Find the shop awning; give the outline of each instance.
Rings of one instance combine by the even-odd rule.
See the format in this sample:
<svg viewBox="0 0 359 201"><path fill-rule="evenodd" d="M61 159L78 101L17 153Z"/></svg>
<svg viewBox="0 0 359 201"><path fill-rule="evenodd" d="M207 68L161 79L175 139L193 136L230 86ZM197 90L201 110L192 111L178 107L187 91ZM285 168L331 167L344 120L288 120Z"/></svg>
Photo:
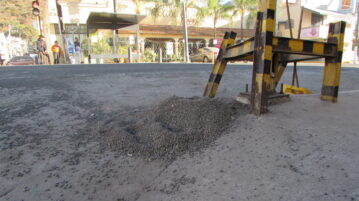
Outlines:
<svg viewBox="0 0 359 201"><path fill-rule="evenodd" d="M87 20L87 26L90 33L96 32L96 30L101 29L110 29L114 30L126 27L137 24L139 24L146 16L143 15L129 14L107 13L105 12L91 12Z"/></svg>

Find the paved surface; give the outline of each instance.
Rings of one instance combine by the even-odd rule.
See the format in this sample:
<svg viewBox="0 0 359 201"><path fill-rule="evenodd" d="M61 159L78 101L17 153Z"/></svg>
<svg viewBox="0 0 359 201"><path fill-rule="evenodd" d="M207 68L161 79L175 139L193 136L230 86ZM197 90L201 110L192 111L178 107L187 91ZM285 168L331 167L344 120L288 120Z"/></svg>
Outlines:
<svg viewBox="0 0 359 201"><path fill-rule="evenodd" d="M357 125L359 90L359 69L351 68L343 68L342 72L339 103L335 104L319 101L318 96L321 86L323 72L321 67L307 66L299 68L299 77L302 86L310 89L318 94L303 96L293 96L293 101L270 107L271 113L258 118L251 115L246 115L236 119L232 128L213 145L192 155L186 154L172 162L148 161L100 149L98 140L101 140L99 127L105 117L113 115L124 116L131 112L145 110L174 95L185 97L201 96L212 66L205 64L192 65L179 64L134 64L130 65L103 65L20 67L0 67L0 200L25 200L29 201L48 200L118 200L122 201L197 200L201 201L236 200L303 200L307 201L348 200L359 200L359 169L359 136ZM251 79L251 68L247 65L229 65L218 93L218 97L235 97ZM287 84L291 78L291 67L282 80Z"/></svg>
<svg viewBox="0 0 359 201"><path fill-rule="evenodd" d="M102 65L69 65L47 66L6 67L0 68L0 86L9 87L18 87L25 83L25 87L36 86L44 86L44 83L49 86L55 86L66 80L71 79L80 80L84 78L100 78L107 75L124 75L143 74L154 75L161 79L161 75L174 75L175 80L183 78L185 80L188 75L202 75L197 77L203 86L208 78L206 75L210 73L212 66L211 64L155 64L146 64ZM220 87L229 90L237 90L236 92L243 91L245 83L250 83L251 67L249 64L239 65L228 65ZM316 92L320 92L322 78L323 68L316 64L309 66L311 64L304 64L298 68L300 82L301 86L306 87ZM340 90L355 90L358 85L359 81L356 77L358 76L359 72L358 68L348 67L342 69ZM285 83L290 83L292 70L292 66L289 66L282 80ZM231 85L232 89L226 87ZM183 72L183 76L179 75ZM39 83L43 84L37 85Z"/></svg>

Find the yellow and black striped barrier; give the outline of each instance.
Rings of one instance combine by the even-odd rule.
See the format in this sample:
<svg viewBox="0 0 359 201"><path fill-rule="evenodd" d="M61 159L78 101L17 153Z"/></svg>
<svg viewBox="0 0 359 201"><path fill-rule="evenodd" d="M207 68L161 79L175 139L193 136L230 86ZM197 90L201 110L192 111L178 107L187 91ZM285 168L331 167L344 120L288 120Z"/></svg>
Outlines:
<svg viewBox="0 0 359 201"><path fill-rule="evenodd" d="M325 64L323 82L321 94L321 99L330 101L337 102L338 93L339 89L340 78L342 59L344 41L344 37L346 22L338 22L336 23L331 23L329 26L328 43L337 45L337 49L336 52L335 57L325 58Z"/></svg>
<svg viewBox="0 0 359 201"><path fill-rule="evenodd" d="M223 40L217 57L214 64L211 75L210 74L209 80L204 92L204 96L213 97L215 96L217 90L228 61L223 59L223 57L226 53L227 46L233 45L236 37L236 33L234 32L228 33L230 32L226 32Z"/></svg>
<svg viewBox="0 0 359 201"><path fill-rule="evenodd" d="M204 96L210 97L214 97L216 93L228 61L253 60L253 68L252 87L250 97L252 113L259 115L267 111L269 95L274 94L288 63L302 61L325 58L325 63L323 83L321 95L321 99L329 101L336 102L338 95L344 40L345 22L331 23L329 27L329 33L327 42L297 39L275 36L275 18L276 0L259 0L259 11L257 14L257 20L255 37L248 39L238 44L234 44L236 33L226 33L222 42L218 56L214 64L208 83L204 92Z"/></svg>

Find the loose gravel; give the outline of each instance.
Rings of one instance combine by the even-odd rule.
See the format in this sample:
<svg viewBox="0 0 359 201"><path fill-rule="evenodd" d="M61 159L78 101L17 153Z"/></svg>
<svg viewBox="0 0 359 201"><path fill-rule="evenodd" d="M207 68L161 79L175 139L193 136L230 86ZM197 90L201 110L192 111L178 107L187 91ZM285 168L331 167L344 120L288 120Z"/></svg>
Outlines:
<svg viewBox="0 0 359 201"><path fill-rule="evenodd" d="M198 150L212 142L222 135L230 126L232 121L242 112L248 111L247 107L232 99L211 99L199 97L187 98L176 97L174 96L145 111L125 115L112 116L104 120L99 133L104 141L104 145L108 147L114 151L118 151L132 156L141 156L158 159L163 158L170 159L189 151L192 152Z"/></svg>

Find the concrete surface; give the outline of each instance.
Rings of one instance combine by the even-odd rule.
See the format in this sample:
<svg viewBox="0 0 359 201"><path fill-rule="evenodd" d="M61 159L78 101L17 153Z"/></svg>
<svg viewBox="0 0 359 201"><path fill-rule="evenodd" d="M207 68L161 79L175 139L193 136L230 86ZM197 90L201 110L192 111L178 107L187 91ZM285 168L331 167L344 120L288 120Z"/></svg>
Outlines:
<svg viewBox="0 0 359 201"><path fill-rule="evenodd" d="M186 97L201 96L212 65L160 64L134 64L132 65L102 65L31 67L12 67L0 68L0 200L130 200L156 201L163 200L196 200L200 201L237 200L303 200L307 201L332 200L359 200L359 133L357 124L359 92L359 70L352 68L343 68L341 82L339 102L335 104L319 101L318 94L302 96L292 96L292 101L270 107L271 112L258 118L251 115L240 116L229 130L211 146L193 154L186 154L174 161L149 161L100 149L96 129L90 131L86 129L89 123L96 126L96 119L106 115L124 115L128 112L148 108L173 95ZM217 97L235 97L251 79L250 66L230 65L226 71ZM322 68L307 66L299 69L299 78L302 85L319 94L322 78ZM290 66L283 80L288 84L291 77Z"/></svg>

